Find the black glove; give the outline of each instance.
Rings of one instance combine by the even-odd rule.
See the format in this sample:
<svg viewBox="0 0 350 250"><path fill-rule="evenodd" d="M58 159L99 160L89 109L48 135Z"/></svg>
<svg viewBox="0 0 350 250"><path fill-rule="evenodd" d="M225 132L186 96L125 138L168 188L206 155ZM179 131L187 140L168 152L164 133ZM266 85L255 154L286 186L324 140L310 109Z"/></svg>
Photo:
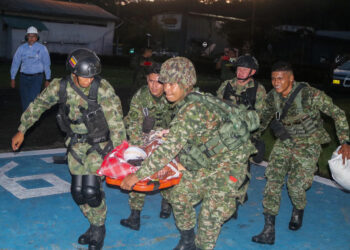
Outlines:
<svg viewBox="0 0 350 250"><path fill-rule="evenodd" d="M276 137L283 141L287 139L292 139L292 138L286 129L281 122L275 119L271 122L270 127Z"/></svg>
<svg viewBox="0 0 350 250"><path fill-rule="evenodd" d="M141 166L141 165L143 161L143 159L133 159L129 160L126 162L134 166Z"/></svg>
<svg viewBox="0 0 350 250"><path fill-rule="evenodd" d="M142 131L145 133L149 133L152 129L154 126L155 122L155 118L151 116L145 116L143 122L142 127Z"/></svg>
<svg viewBox="0 0 350 250"><path fill-rule="evenodd" d="M252 157L254 158L252 158L255 163L261 163L263 160L265 152L265 144L263 140L257 139L252 139L252 142L255 146L258 151L259 152Z"/></svg>

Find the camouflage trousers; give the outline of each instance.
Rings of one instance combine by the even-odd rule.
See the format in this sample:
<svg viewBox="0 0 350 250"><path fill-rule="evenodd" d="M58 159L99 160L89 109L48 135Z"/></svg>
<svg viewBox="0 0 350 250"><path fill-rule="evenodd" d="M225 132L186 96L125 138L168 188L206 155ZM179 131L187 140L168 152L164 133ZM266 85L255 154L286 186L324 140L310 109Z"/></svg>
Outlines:
<svg viewBox="0 0 350 250"><path fill-rule="evenodd" d="M102 161L102 157L95 151L94 151L88 155L86 155L87 150L92 146L86 143L78 143L73 146L74 151L82 161L83 165L81 165L69 152L68 157L68 163L69 169L72 175L96 175L96 171L101 165ZM89 222L94 225L99 226L103 225L105 222L107 210L105 199L104 197L99 207L91 207L87 204L81 205L79 206L84 215L88 218ZM103 189L101 184L101 190L104 194Z"/></svg>
<svg viewBox="0 0 350 250"><path fill-rule="evenodd" d="M200 202L202 202L198 218L198 227L196 237L196 246L202 249L212 249L214 248L223 223L232 216L236 209L236 199L242 195L239 189L244 181L247 173L247 163L248 157L246 157L244 162L233 164L229 161L221 163L216 170L201 169L195 172L187 171L183 171L183 176L180 183L172 188L170 194L169 201L172 206L177 226L180 230L188 230L196 227L196 213L194 206Z"/></svg>
<svg viewBox="0 0 350 250"><path fill-rule="evenodd" d="M134 192L134 191L129 193L129 205L132 210L137 210L141 211L144 205L145 195L146 197L147 193L139 192ZM160 193L164 199L168 201L171 190L171 188L167 188L169 189L164 189L160 191Z"/></svg>
<svg viewBox="0 0 350 250"><path fill-rule="evenodd" d="M277 215L279 210L281 197L281 191L284 184L285 178L288 174L287 184L288 192L293 205L298 209L304 209L306 205L306 190L310 188L312 184L315 171L317 170L317 162L321 151L321 147L319 144L293 143L288 140L284 142L277 140L270 155L269 164L266 169L265 174L267 181L264 192L263 207L264 205L264 213L273 215Z"/></svg>

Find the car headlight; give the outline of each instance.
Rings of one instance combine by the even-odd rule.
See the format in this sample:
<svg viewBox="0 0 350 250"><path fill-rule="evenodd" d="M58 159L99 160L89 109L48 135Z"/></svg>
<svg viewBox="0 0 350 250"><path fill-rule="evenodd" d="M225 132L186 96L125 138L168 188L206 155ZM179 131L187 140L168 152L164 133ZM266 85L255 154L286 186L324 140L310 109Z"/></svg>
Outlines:
<svg viewBox="0 0 350 250"><path fill-rule="evenodd" d="M336 79L333 79L333 84L340 84L340 80Z"/></svg>

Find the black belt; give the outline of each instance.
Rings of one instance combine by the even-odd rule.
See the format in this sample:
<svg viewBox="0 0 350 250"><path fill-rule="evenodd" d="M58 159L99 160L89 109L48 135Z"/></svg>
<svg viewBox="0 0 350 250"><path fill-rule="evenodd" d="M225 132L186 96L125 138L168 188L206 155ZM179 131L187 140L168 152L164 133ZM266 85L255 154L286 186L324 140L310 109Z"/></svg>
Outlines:
<svg viewBox="0 0 350 250"><path fill-rule="evenodd" d="M21 72L21 75L28 76L34 76L41 75L44 73L42 72L41 72L33 74L28 74Z"/></svg>

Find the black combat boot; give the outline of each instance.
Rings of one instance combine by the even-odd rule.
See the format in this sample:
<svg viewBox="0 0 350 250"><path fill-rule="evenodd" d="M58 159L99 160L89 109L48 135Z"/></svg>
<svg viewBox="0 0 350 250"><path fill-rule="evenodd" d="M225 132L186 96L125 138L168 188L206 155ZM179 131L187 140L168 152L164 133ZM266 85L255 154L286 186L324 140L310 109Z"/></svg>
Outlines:
<svg viewBox="0 0 350 250"><path fill-rule="evenodd" d="M91 236L91 224L89 228L84 234L82 234L78 239L78 243L84 245L89 244Z"/></svg>
<svg viewBox="0 0 350 250"><path fill-rule="evenodd" d="M292 230L297 230L302 226L303 216L304 210L299 210L294 207L293 208L291 219L289 223L289 229Z"/></svg>
<svg viewBox="0 0 350 250"><path fill-rule="evenodd" d="M193 229L180 231L181 237L179 242L175 248L173 249L176 250L195 250L197 249L195 243L195 236L194 229L192 228Z"/></svg>
<svg viewBox="0 0 350 250"><path fill-rule="evenodd" d="M265 223L263 231L258 235L252 237L252 241L257 243L266 244L274 244L275 238L275 216L273 215L268 214L264 214L265 218Z"/></svg>
<svg viewBox="0 0 350 250"><path fill-rule="evenodd" d="M168 218L171 214L171 206L163 197L162 201L161 206L160 218L164 218L164 219Z"/></svg>
<svg viewBox="0 0 350 250"><path fill-rule="evenodd" d="M101 250L103 246L104 243L105 233L106 232L105 225L99 226L91 225L91 235L88 250Z"/></svg>
<svg viewBox="0 0 350 250"><path fill-rule="evenodd" d="M140 226L140 210L133 210L132 208L130 216L126 219L122 219L120 222L121 225L125 227L128 227L134 230L139 230Z"/></svg>

